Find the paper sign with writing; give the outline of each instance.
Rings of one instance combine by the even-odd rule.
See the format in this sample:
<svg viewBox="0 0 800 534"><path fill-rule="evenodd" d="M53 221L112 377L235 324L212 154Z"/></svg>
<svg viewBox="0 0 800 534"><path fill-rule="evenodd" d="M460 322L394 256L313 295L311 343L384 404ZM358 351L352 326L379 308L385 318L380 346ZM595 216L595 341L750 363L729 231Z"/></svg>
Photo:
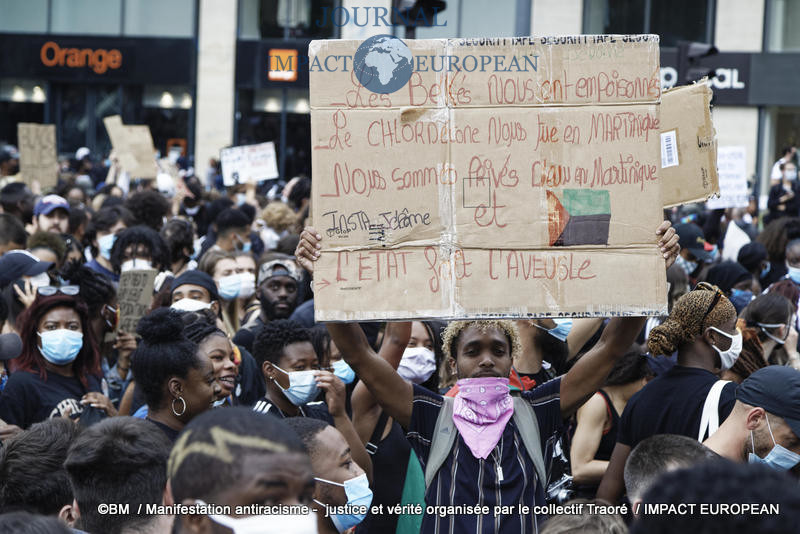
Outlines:
<svg viewBox="0 0 800 534"><path fill-rule="evenodd" d="M718 148L717 161L720 189L720 197L709 199L706 204L708 209L713 209L747 207L749 204L750 192L747 185L746 164L746 149L742 146L724 146Z"/></svg>
<svg viewBox="0 0 800 534"><path fill-rule="evenodd" d="M120 319L119 330L128 333L135 333L139 320L147 314L152 302L154 283L157 274L157 270L129 270L121 273L117 296L120 309Z"/></svg>
<svg viewBox="0 0 800 534"><path fill-rule="evenodd" d="M322 254L315 267L315 319L338 320L480 317L583 316L623 314L660 314L666 311L666 286L663 260L655 244L655 231L662 219L661 206L658 40L656 36L576 36L561 38L525 38L404 41L410 51L396 56L415 66L406 86L393 93L375 94L364 88L353 72L311 71L313 220L323 236ZM315 41L310 44L311 66L334 55L359 55L357 41ZM457 68L429 68L432 63L461 65Z"/></svg>
<svg viewBox="0 0 800 534"><path fill-rule="evenodd" d="M20 171L25 182L29 184L36 179L43 188L55 186L59 170L57 158L55 125L28 123L19 123L17 128L20 159Z"/></svg>
<svg viewBox="0 0 800 534"><path fill-rule="evenodd" d="M241 146L222 149L220 159L222 167L223 181L225 186L230 186L242 183L257 182L275 178L279 176L277 167L274 142L267 142L262 144Z"/></svg>
<svg viewBox="0 0 800 534"><path fill-rule="evenodd" d="M107 131L122 168L128 172L132 178L155 178L158 170L155 160L155 149L149 127L145 125L124 125L119 115L114 115L103 119Z"/></svg>

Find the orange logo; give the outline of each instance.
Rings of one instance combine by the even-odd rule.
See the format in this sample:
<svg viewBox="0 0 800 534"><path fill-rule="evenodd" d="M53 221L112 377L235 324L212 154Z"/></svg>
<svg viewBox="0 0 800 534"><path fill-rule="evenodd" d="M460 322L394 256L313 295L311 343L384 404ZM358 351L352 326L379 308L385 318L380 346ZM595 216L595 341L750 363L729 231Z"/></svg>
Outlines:
<svg viewBox="0 0 800 534"><path fill-rule="evenodd" d="M87 48L83 49L73 48L61 48L56 42L48 41L42 47L40 51L40 58L43 64L48 67L63 66L70 68L90 67L96 74L103 74L109 69L117 69L121 67L123 57L121 52L116 49L109 50L101 49L94 50Z"/></svg>
<svg viewBox="0 0 800 534"><path fill-rule="evenodd" d="M294 49L270 49L268 53L269 62L268 77L269 81L276 81L291 82L297 80L298 58L298 52Z"/></svg>

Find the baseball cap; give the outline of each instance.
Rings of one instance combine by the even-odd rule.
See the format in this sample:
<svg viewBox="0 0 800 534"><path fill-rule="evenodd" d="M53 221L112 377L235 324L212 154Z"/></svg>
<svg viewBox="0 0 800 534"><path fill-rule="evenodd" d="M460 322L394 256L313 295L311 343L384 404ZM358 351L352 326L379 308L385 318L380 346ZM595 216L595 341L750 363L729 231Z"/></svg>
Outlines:
<svg viewBox="0 0 800 534"><path fill-rule="evenodd" d="M800 371L784 366L773 365L757 370L744 380L736 389L736 400L755 407L760 407L771 414L774 414L784 419L796 436L800 438Z"/></svg>
<svg viewBox="0 0 800 534"><path fill-rule="evenodd" d="M266 262L259 268L257 283L259 285L271 278L279 276L287 276L299 283L301 279L300 269L295 262L294 257L288 257L284 259L277 259Z"/></svg>
<svg viewBox="0 0 800 534"><path fill-rule="evenodd" d="M15 333L0 334L0 361L5 361L13 359L20 355L22 350L22 342L20 337Z"/></svg>
<svg viewBox="0 0 800 534"><path fill-rule="evenodd" d="M674 226L675 231L679 234L679 244L681 248L685 248L697 259L704 262L711 261L712 258L710 252L706 248L706 242L703 236L702 230L696 225L691 223L682 223Z"/></svg>
<svg viewBox="0 0 800 534"><path fill-rule="evenodd" d="M76 151L75 155L75 159L79 161L90 155L91 151L88 147L81 147Z"/></svg>
<svg viewBox="0 0 800 534"><path fill-rule="evenodd" d="M43 215L41 214L47 215L56 209L63 209L70 213L69 203L63 197L56 195L47 195L40 199L36 204L34 210L34 216Z"/></svg>
<svg viewBox="0 0 800 534"><path fill-rule="evenodd" d="M46 272L54 263L40 260L27 251L21 250L13 250L3 254L0 258L0 289L5 287L22 276L33 276Z"/></svg>

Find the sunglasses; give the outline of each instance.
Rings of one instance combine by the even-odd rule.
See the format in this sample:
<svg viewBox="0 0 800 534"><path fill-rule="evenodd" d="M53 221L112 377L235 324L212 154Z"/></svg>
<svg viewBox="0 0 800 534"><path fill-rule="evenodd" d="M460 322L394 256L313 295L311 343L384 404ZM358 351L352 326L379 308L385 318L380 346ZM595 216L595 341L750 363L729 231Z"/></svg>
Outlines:
<svg viewBox="0 0 800 534"><path fill-rule="evenodd" d="M78 295L80 290L79 286L75 285L66 285L64 286L42 286L37 288L37 294L44 296L51 296L59 293L70 296L74 296Z"/></svg>

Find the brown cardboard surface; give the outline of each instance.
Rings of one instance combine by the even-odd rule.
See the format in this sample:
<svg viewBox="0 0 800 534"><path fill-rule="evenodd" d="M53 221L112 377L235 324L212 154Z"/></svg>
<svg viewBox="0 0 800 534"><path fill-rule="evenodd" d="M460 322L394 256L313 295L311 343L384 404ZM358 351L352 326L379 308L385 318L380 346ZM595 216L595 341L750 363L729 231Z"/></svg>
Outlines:
<svg viewBox="0 0 800 534"><path fill-rule="evenodd" d="M19 123L17 128L20 160L20 174L27 184L31 184L34 180L38 181L43 189L55 186L57 182L59 168L57 159L56 146L56 137L55 124Z"/></svg>
<svg viewBox="0 0 800 534"><path fill-rule="evenodd" d="M704 82L672 89L663 93L661 107L661 133L674 132L677 145L678 165L661 168L664 207L668 207L706 200L713 195L719 193L719 183L717 169L717 142L710 111L710 103L712 96L712 89Z"/></svg>
<svg viewBox="0 0 800 534"><path fill-rule="evenodd" d="M157 270L132 270L121 273L117 295L120 309L120 322L118 330L129 333L135 333L138 322L148 311L151 305L155 278L157 274Z"/></svg>
<svg viewBox="0 0 800 534"><path fill-rule="evenodd" d="M368 92L346 73L311 72L313 201L313 221L323 236L323 250L315 268L315 316L317 320L349 320L476 317L587 316L622 314L661 314L666 312L666 277L654 232L662 220L658 43L654 36L577 37L554 40L546 38L485 40L406 41L414 56L427 50L445 51L462 62L471 52L500 58L508 64L515 58L537 56L538 66L517 87L553 87L547 76L562 76L560 98L521 98L496 100L493 72L414 73L407 87L387 96ZM312 59L352 54L360 43L353 41L314 41L309 48ZM414 97L424 77L437 78L444 89L425 99ZM577 92L578 88L606 87L587 96ZM349 100L353 92L373 99Z"/></svg>
<svg viewBox="0 0 800 534"><path fill-rule="evenodd" d="M149 127L145 125L124 125L119 115L104 117L104 123L115 151L123 169L129 173L132 179L139 178L153 178L157 176L158 169L155 159L155 150Z"/></svg>

